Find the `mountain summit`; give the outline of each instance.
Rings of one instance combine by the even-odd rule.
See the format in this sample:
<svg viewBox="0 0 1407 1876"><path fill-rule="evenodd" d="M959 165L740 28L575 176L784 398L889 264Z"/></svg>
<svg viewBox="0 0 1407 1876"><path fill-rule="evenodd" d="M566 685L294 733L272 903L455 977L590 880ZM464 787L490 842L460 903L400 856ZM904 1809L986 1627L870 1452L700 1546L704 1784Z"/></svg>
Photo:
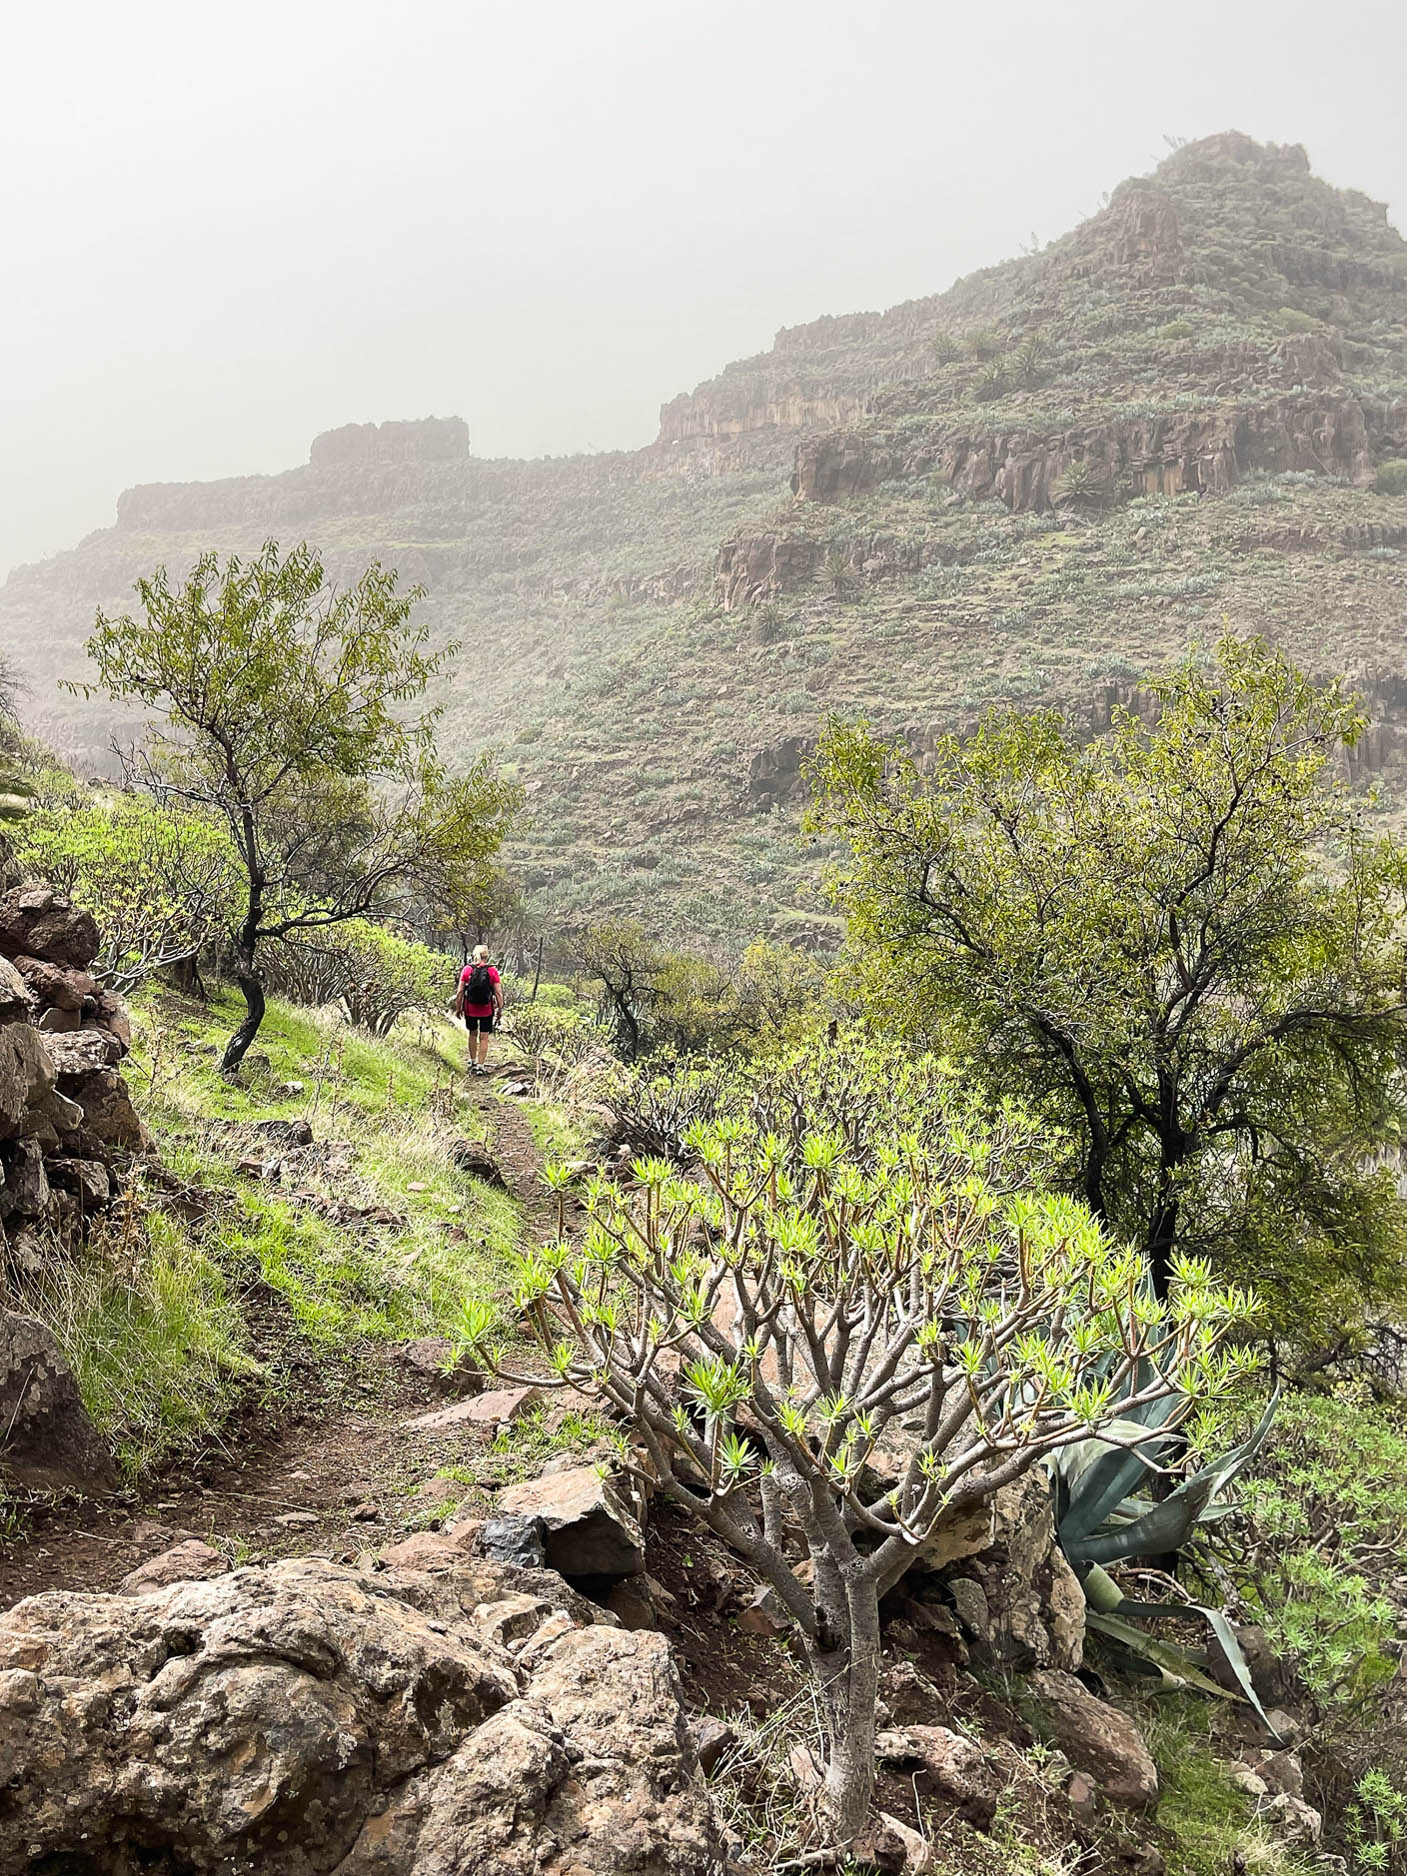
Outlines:
<svg viewBox="0 0 1407 1876"><path fill-rule="evenodd" d="M134 577L159 562L182 567L204 547L247 551L268 535L315 540L340 575L377 556L426 586L435 630L473 643L472 666L449 685L445 724L463 749L509 744L536 810L521 860L543 904L564 920L627 908L709 932L819 932L824 926L791 834L799 767L827 710L864 714L922 747L999 700L1059 703L1094 728L1167 655L1230 624L1275 635L1313 670L1350 669L1378 719L1360 754L1397 800L1396 717L1407 676L1400 636L1407 541L1407 247L1378 203L1315 178L1304 150L1227 133L1178 148L1152 175L1120 183L1096 216L1045 249L972 275L935 297L783 330L771 349L663 406L658 441L636 452L525 463L476 460L459 419L346 427L316 440L308 464L281 475L128 490L114 525L0 589L0 632L28 675L38 726L65 751L99 757L108 732L99 714L56 696L52 679L75 674L93 608L123 604Z"/></svg>

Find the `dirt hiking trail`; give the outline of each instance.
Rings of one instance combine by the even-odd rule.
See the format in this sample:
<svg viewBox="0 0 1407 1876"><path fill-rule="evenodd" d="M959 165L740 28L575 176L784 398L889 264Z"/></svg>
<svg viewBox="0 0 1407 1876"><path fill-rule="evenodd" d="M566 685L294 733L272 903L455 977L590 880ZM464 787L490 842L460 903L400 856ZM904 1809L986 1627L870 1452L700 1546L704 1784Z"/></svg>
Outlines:
<svg viewBox="0 0 1407 1876"><path fill-rule="evenodd" d="M47 1589L111 1589L139 1564L186 1539L199 1538L242 1562L313 1553L348 1563L433 1521L445 1505L413 1493L442 1468L463 1468L476 1482L455 1487L466 1510L488 1502L494 1488L491 1427L408 1428L405 1422L453 1404L456 1397L430 1363L416 1363L416 1344L366 1340L331 1361L302 1342L289 1347L284 1327L279 1396L271 1400L248 1400L203 1451L176 1459L138 1489L101 1501L35 1506L15 1540L0 1545L0 1608ZM483 1119L491 1151L521 1212L521 1242L534 1243L555 1229L555 1205L538 1180L542 1162L525 1112L487 1083L470 1082L465 1095Z"/></svg>

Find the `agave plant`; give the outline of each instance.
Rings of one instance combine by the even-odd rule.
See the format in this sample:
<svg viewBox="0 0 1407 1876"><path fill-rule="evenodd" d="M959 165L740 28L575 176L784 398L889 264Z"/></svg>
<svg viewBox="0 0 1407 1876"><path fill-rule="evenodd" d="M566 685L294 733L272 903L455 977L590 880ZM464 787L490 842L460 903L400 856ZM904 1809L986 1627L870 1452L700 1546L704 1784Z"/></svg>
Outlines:
<svg viewBox="0 0 1407 1876"><path fill-rule="evenodd" d="M1172 1443L1177 1401L1164 1398L1051 1455L1057 1537L1085 1592L1088 1626L1131 1649L1178 1682L1224 1697L1226 1692L1189 1653L1149 1634L1136 1619L1166 1615L1167 1605L1125 1597L1104 1565L1128 1559L1177 1553L1189 1543L1198 1527L1227 1514L1226 1489L1257 1453L1272 1423L1280 1396L1277 1388L1251 1435L1217 1461L1196 1471L1159 1502L1142 1492ZM1190 1604L1186 1607L1204 1618L1214 1634L1245 1698L1266 1721L1242 1651L1225 1613L1209 1605Z"/></svg>

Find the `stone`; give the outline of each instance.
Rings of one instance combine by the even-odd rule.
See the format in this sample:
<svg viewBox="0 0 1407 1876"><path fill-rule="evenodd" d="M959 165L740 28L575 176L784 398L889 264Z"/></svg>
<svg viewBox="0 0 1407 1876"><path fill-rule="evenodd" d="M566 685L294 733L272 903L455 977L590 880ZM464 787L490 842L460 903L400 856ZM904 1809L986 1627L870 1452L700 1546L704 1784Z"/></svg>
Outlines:
<svg viewBox="0 0 1407 1876"><path fill-rule="evenodd" d="M37 1321L7 1312L0 1317L0 1477L13 1484L44 1490L76 1490L90 1495L114 1491L118 1482L113 1460L85 1408L76 1381L49 1329Z"/></svg>
<svg viewBox="0 0 1407 1876"><path fill-rule="evenodd" d="M620 1482L591 1465L579 1465L543 1478L515 1485L500 1493L497 1503L499 1513L538 1519L544 1531L547 1564L564 1576L632 1575L644 1570L644 1540L636 1508L630 1503Z"/></svg>
<svg viewBox="0 0 1407 1876"><path fill-rule="evenodd" d="M60 1091L77 1103L82 1111L84 1130L103 1146L145 1151L151 1147L150 1139L133 1105L123 1079L114 1069L104 1068L81 1075L65 1075L60 1078ZM77 1038L55 1038L56 1041L73 1041Z"/></svg>
<svg viewBox="0 0 1407 1876"><path fill-rule="evenodd" d="M163 1589L179 1582L208 1579L226 1573L231 1567L229 1560L223 1553L198 1539L190 1539L177 1544L140 1564L122 1579L117 1593L126 1596L139 1596Z"/></svg>
<svg viewBox="0 0 1407 1876"><path fill-rule="evenodd" d="M1323 1825L1322 1815L1301 1798L1288 1792L1276 1792L1257 1802L1256 1816L1282 1844L1289 1848L1314 1848L1321 1841Z"/></svg>
<svg viewBox="0 0 1407 1876"><path fill-rule="evenodd" d="M485 1520L480 1536L480 1549L487 1560L529 1569L543 1567L546 1561L545 1534L541 1520L534 1516L500 1514Z"/></svg>
<svg viewBox="0 0 1407 1876"><path fill-rule="evenodd" d="M43 1034L71 1034L81 1029L81 1018L78 1012L53 1007L44 1010L37 1023L38 1030Z"/></svg>
<svg viewBox="0 0 1407 1876"><path fill-rule="evenodd" d="M0 1137L14 1134L30 1108L39 1106L55 1086L55 1067L49 1044L27 1021L12 1021L0 1027Z"/></svg>
<svg viewBox="0 0 1407 1876"><path fill-rule="evenodd" d="M114 1066L119 1061L121 1052L116 1040L107 1031L94 1026L84 1026L75 1032L51 1036L48 1044L61 1088L68 1082Z"/></svg>
<svg viewBox="0 0 1407 1876"><path fill-rule="evenodd" d="M507 1424L543 1398L543 1389L531 1386L491 1390L443 1409L434 1410L402 1422L402 1426L409 1430L435 1431L460 1425L491 1427Z"/></svg>
<svg viewBox="0 0 1407 1876"><path fill-rule="evenodd" d="M3 1181L0 1185L0 1218L46 1221L50 1212L50 1188L45 1166L41 1140L37 1138L15 1138L0 1143L0 1169L3 1173Z"/></svg>
<svg viewBox="0 0 1407 1876"><path fill-rule="evenodd" d="M660 1636L590 1627L569 1631L551 1644L532 1673L524 1698L508 1704L474 1731L448 1760L398 1786L384 1812L368 1822L337 1876L462 1876L491 1869L498 1876L532 1876L552 1870L579 1876L725 1876L723 1854L696 1769L667 1645Z"/></svg>
<svg viewBox="0 0 1407 1876"><path fill-rule="evenodd" d="M638 1576L626 1576L615 1582L603 1598L603 1605L611 1610L618 1618L622 1627L629 1630L656 1630L659 1626L658 1617L647 1587L647 1578L642 1574Z"/></svg>
<svg viewBox="0 0 1407 1876"><path fill-rule="evenodd" d="M698 1764L705 1775L710 1775L724 1755L736 1742L736 1735L730 1725L715 1716L704 1714L691 1716L688 1722L689 1733Z"/></svg>
<svg viewBox="0 0 1407 1876"><path fill-rule="evenodd" d="M273 1145L284 1148L302 1148L311 1145L314 1137L311 1125L305 1118L289 1119L273 1118L254 1123L253 1131L263 1136Z"/></svg>
<svg viewBox="0 0 1407 1876"><path fill-rule="evenodd" d="M428 1381L440 1392L459 1397L481 1392L486 1377L466 1352L456 1357L453 1344L445 1337L424 1337L404 1344L398 1353L405 1364Z"/></svg>
<svg viewBox="0 0 1407 1876"><path fill-rule="evenodd" d="M949 1580L947 1586L962 1627L977 1641L984 1642L991 1637L991 1617L986 1595L981 1585L971 1578L961 1577Z"/></svg>
<svg viewBox="0 0 1407 1876"><path fill-rule="evenodd" d="M932 1853L927 1841L921 1834L888 1813L878 1810L865 1826L854 1844L854 1857L862 1868L877 1870L888 1876L918 1876L932 1868Z"/></svg>
<svg viewBox="0 0 1407 1876"><path fill-rule="evenodd" d="M434 1572L451 1570L460 1562L471 1544L459 1536L434 1532L418 1532L380 1551L381 1562L393 1567Z"/></svg>
<svg viewBox="0 0 1407 1876"><path fill-rule="evenodd" d="M1093 1782L1084 1772L1073 1772L1066 1787L1066 1796L1073 1816L1082 1823L1088 1824L1093 1822L1096 1812L1096 1792Z"/></svg>
<svg viewBox="0 0 1407 1876"><path fill-rule="evenodd" d="M997 1490L990 1504L990 1541L979 1550L964 1548L961 1576L945 1581L965 1628L979 1646L1020 1673L1048 1667L1071 1672L1082 1664L1085 1627L1085 1601L1078 1580L1057 1544L1049 1476L1040 1467ZM969 1541L977 1536L976 1520L967 1529ZM973 1586L958 1591L959 1581Z"/></svg>
<svg viewBox="0 0 1407 1876"><path fill-rule="evenodd" d="M1269 1790L1297 1797L1303 1796L1304 1780L1302 1763L1297 1753L1289 1749L1266 1753L1261 1756L1254 1769Z"/></svg>
<svg viewBox="0 0 1407 1876"><path fill-rule="evenodd" d="M124 1055L130 1051L132 1036L130 1011L124 999L113 991L105 989L100 992L96 1001L98 1020L117 1041Z"/></svg>
<svg viewBox="0 0 1407 1876"><path fill-rule="evenodd" d="M886 1762L919 1767L937 1794L978 1830L987 1831L994 1818L1002 1786L988 1765L981 1747L974 1741L940 1725L910 1725L901 1730L881 1733L876 1740L877 1757Z"/></svg>
<svg viewBox="0 0 1407 1876"><path fill-rule="evenodd" d="M937 1569L956 1561L978 1554L990 1547L993 1540L993 1512L990 1504L965 1509L944 1517L917 1551L917 1561L928 1568Z"/></svg>
<svg viewBox="0 0 1407 1876"><path fill-rule="evenodd" d="M99 952L99 934L92 915L79 909L49 885L29 883L0 895L0 949L12 958L20 954L49 962L85 970Z"/></svg>
<svg viewBox="0 0 1407 1876"><path fill-rule="evenodd" d="M1266 1783L1253 1768L1243 1762L1237 1761L1230 1764L1227 1768L1228 1781L1237 1789L1249 1796L1258 1799L1266 1796L1269 1788Z"/></svg>
<svg viewBox="0 0 1407 1876"><path fill-rule="evenodd" d="M449 1147L451 1160L458 1170L502 1190L508 1190L508 1184L498 1164L486 1147L480 1143L460 1138Z"/></svg>
<svg viewBox="0 0 1407 1876"><path fill-rule="evenodd" d="M107 1168L101 1162L53 1155L47 1162L47 1173L52 1185L76 1195L88 1210L98 1209L108 1204L111 1198L111 1182Z"/></svg>
<svg viewBox="0 0 1407 1876"><path fill-rule="evenodd" d="M1089 1775L1108 1802L1128 1808L1146 1808L1156 1803L1159 1791L1157 1768L1134 1722L1120 1710L1096 1698L1070 1673L1060 1670L1041 1670L1030 1676L1030 1690L1041 1706L1042 1729L1057 1743L1075 1769Z"/></svg>
<svg viewBox="0 0 1407 1876"><path fill-rule="evenodd" d="M302 1560L267 1571L243 1569L206 1582L183 1582L139 1598L52 1592L26 1600L0 1618L0 1668L33 1661L50 1693L27 1715L0 1714L0 1754L8 1773L0 1804L0 1876L77 1859L96 1876L124 1871L134 1841L154 1863L258 1868L265 1873L331 1866L350 1850L386 1788L445 1755L520 1693L511 1661L470 1634L436 1634L422 1616L336 1566ZM52 1777L53 1754L62 1758L64 1779Z"/></svg>
<svg viewBox="0 0 1407 1876"><path fill-rule="evenodd" d="M25 981L13 963L0 953L0 1022L8 1022L15 1019L26 1020L31 1012L31 1003Z"/></svg>
<svg viewBox="0 0 1407 1876"><path fill-rule="evenodd" d="M99 989L96 979L88 972L49 962L39 958L18 954L12 962L37 1004L73 1014L79 1014L88 1000L96 999Z"/></svg>

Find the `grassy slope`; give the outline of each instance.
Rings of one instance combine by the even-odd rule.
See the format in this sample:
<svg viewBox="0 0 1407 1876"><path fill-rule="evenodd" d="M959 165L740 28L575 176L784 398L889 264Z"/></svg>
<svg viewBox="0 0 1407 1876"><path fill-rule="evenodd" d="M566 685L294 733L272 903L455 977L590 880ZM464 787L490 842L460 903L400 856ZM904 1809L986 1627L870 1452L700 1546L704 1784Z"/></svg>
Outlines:
<svg viewBox="0 0 1407 1876"><path fill-rule="evenodd" d="M366 1339L451 1334L465 1296L502 1293L506 1258L520 1230L515 1201L456 1170L446 1151L455 1137L483 1135L484 1117L465 1100L458 1059L463 1046L447 1023L385 1043L368 1040L330 1019L273 1001L250 1068L237 1086L221 1079L216 1058L237 1010L227 995L206 1006L153 993L139 1001L129 1081L168 1166L188 1188L173 1197L152 1180L137 1187L134 1207L89 1260L48 1277L28 1300L55 1328L75 1363L85 1397L133 1473L147 1469L174 1446L209 1435L243 1390L277 1391L283 1337L335 1363ZM380 1227L335 1222L269 1184L233 1172L235 1161L259 1150L253 1122L307 1117L332 1158L320 1168L313 1158L287 1181L307 1196L393 1212L398 1222ZM193 1197L204 1216L188 1217L184 1197Z"/></svg>

